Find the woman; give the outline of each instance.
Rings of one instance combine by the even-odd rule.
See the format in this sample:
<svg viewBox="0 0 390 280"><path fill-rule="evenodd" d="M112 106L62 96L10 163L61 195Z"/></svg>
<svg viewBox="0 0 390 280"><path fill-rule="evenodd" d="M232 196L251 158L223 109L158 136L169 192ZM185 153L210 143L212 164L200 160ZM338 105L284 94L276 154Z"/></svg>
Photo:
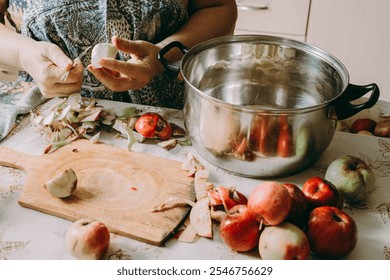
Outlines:
<svg viewBox="0 0 390 280"><path fill-rule="evenodd" d="M0 62L21 70L20 79L35 81L45 97L65 96L80 90L83 96L110 99L157 106L179 108L183 107L182 82L170 79L164 72L163 66L157 59L157 54L162 47L173 41L179 41L189 48L210 38L232 34L237 16L237 8L234 0L131 0L124 1L114 0L91 0L87 1L69 0L0 0L0 7L7 6L9 11L18 11L18 7L23 10L23 21L20 34L0 24ZM103 59L100 63L103 68L95 69L90 65L84 70L83 63L90 63L90 52L72 69L73 59L90 46L111 41L120 51L117 59ZM180 60L182 53L177 50L172 50L165 57L172 61ZM61 77L69 68L71 70L67 79L62 82Z"/></svg>

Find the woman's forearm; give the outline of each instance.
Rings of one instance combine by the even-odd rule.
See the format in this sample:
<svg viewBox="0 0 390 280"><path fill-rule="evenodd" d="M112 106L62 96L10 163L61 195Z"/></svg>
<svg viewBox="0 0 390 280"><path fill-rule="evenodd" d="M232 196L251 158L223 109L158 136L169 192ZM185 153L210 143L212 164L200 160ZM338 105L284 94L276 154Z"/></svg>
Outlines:
<svg viewBox="0 0 390 280"><path fill-rule="evenodd" d="M33 47L34 40L22 35L15 32L9 29L2 24L0 24L0 62L18 70L24 70L20 61L19 54L19 50L23 50L23 49L27 50L28 48Z"/></svg>
<svg viewBox="0 0 390 280"><path fill-rule="evenodd" d="M237 17L237 11L236 2L233 0L225 1L227 0L202 0L192 1L190 0L189 9L190 16L185 24L176 32L164 40L157 44L157 46L162 47L173 41L179 41L189 48L199 43L209 39L221 36L233 34ZM182 55L179 51L173 51L168 54L168 59L174 61L180 59Z"/></svg>

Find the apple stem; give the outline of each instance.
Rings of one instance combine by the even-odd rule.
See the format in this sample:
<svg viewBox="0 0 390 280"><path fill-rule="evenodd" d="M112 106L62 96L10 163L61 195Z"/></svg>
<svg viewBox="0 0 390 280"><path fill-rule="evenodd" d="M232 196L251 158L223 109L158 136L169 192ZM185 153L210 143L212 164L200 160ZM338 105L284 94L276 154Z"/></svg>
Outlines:
<svg viewBox="0 0 390 280"><path fill-rule="evenodd" d="M357 168L357 163L353 162L355 163L351 163L349 166L350 169L352 170L356 170Z"/></svg>
<svg viewBox="0 0 390 280"><path fill-rule="evenodd" d="M263 227L263 223L264 219L261 219L259 227L259 231L262 231Z"/></svg>
<svg viewBox="0 0 390 280"><path fill-rule="evenodd" d="M341 222L342 220L337 214L333 214L333 219L338 222Z"/></svg>

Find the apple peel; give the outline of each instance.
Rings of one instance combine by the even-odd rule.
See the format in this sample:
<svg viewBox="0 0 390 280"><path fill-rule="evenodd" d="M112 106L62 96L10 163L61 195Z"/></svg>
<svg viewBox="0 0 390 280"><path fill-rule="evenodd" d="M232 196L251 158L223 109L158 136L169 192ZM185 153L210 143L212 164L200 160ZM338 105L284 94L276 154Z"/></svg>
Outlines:
<svg viewBox="0 0 390 280"><path fill-rule="evenodd" d="M247 197L243 194L241 192L237 191L235 187L225 188L227 187L222 186L218 186L218 187L211 189L209 188L207 192L209 197L211 207L217 207L221 205L222 205L225 211L226 212L234 206L238 204L247 204Z"/></svg>
<svg viewBox="0 0 390 280"><path fill-rule="evenodd" d="M197 170L194 176L194 187L197 201L203 198L208 196L208 190L212 185L211 183L207 181L209 176L209 173L207 169L201 169Z"/></svg>
<svg viewBox="0 0 390 280"><path fill-rule="evenodd" d="M194 157L191 153L187 153L186 159L185 160L182 165L182 168L188 172L187 176L190 177L194 177L196 172L199 170L204 169L206 168L201 164L199 160Z"/></svg>
<svg viewBox="0 0 390 280"><path fill-rule="evenodd" d="M198 235L203 237L212 238L212 223L208 197L204 197L197 201L193 207L190 213L190 221Z"/></svg>
<svg viewBox="0 0 390 280"><path fill-rule="evenodd" d="M150 211L155 212L159 212L171 209L177 207L184 207L189 206L193 207L195 204L195 202L189 199L180 197L170 197L163 203L157 206Z"/></svg>
<svg viewBox="0 0 390 280"><path fill-rule="evenodd" d="M178 238L178 242L179 241L187 243L193 243L196 239L198 236L197 232L192 224L190 222L180 234Z"/></svg>
<svg viewBox="0 0 390 280"><path fill-rule="evenodd" d="M211 218L212 220L220 223L222 220L227 214L227 212L223 210L219 210L215 209L212 207L210 211Z"/></svg>

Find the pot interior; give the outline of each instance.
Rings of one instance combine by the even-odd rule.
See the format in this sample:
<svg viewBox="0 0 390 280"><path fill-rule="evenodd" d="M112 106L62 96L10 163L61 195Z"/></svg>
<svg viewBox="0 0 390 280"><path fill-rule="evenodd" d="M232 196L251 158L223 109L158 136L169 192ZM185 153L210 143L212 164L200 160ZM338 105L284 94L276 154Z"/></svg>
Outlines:
<svg viewBox="0 0 390 280"><path fill-rule="evenodd" d="M338 60L328 53L305 43L278 37L255 35L237 35L218 38L192 48L185 56L182 61L182 73L185 80L201 94L217 99L229 104L242 106L257 109L296 109L307 108L324 104L335 98L344 91L349 81L348 72Z"/></svg>

